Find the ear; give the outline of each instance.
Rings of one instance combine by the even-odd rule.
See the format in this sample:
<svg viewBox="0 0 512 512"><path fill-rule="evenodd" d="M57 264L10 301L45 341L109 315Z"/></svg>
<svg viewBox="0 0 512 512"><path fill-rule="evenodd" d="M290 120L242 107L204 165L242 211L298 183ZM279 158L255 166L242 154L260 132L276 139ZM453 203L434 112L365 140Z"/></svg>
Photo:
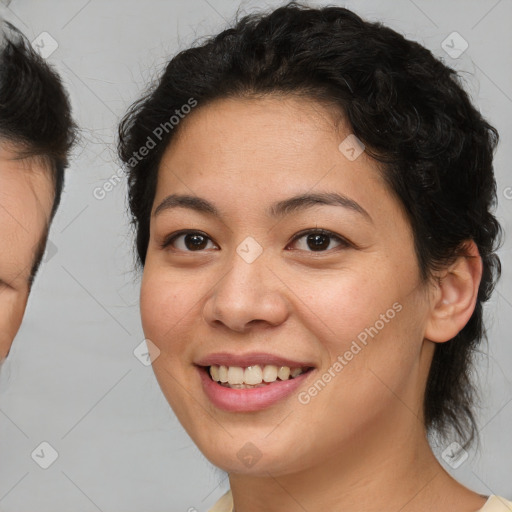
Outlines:
<svg viewBox="0 0 512 512"><path fill-rule="evenodd" d="M434 342L442 343L454 338L465 326L473 313L475 306L482 274L482 260L475 242L471 240L464 244L466 256L459 256L454 263L440 274L437 278L431 300L431 308L425 331L425 338Z"/></svg>

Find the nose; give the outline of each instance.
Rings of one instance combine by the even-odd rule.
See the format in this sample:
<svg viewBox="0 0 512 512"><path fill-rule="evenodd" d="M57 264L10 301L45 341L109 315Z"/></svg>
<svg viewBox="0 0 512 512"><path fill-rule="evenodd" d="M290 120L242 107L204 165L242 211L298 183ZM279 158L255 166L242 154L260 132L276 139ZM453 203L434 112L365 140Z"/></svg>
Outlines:
<svg viewBox="0 0 512 512"><path fill-rule="evenodd" d="M233 255L229 271L215 285L204 305L203 316L206 322L211 326L217 328L223 326L229 329L243 334L258 325L262 327L277 326L284 322L289 316L289 304L284 294L285 288L282 282L270 268L264 258L261 257L249 264L236 254Z"/></svg>

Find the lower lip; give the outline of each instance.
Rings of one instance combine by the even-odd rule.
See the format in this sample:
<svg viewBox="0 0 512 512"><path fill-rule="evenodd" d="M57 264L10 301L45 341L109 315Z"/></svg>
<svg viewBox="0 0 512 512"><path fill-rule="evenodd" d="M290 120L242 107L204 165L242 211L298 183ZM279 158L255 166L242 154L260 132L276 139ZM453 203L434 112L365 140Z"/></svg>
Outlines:
<svg viewBox="0 0 512 512"><path fill-rule="evenodd" d="M224 410L232 412L252 412L262 410L291 395L301 386L314 370L311 370L292 379L285 381L276 381L263 387L240 389L234 389L222 386L210 378L207 367L198 367L203 388L210 401L217 407Z"/></svg>

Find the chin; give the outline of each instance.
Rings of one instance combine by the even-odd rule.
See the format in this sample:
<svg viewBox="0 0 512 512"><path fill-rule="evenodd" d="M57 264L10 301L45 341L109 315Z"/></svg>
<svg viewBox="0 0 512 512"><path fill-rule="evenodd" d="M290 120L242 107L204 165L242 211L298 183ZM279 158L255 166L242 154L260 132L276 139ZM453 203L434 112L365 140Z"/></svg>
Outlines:
<svg viewBox="0 0 512 512"><path fill-rule="evenodd" d="M221 439L212 439L195 442L202 453L213 465L228 473L242 474L246 475L268 477L270 473L274 476L289 474L304 469L309 459L305 453L298 452L296 443L286 443L282 438L274 441L264 440L270 430L266 429L265 433L261 432L256 435L235 436L231 437L227 434Z"/></svg>

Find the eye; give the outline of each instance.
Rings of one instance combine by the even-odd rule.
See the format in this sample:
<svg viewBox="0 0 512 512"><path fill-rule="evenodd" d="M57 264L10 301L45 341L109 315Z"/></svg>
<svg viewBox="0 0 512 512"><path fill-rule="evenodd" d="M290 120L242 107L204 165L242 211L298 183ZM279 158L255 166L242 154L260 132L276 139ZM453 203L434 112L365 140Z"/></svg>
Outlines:
<svg viewBox="0 0 512 512"><path fill-rule="evenodd" d="M217 247L206 234L198 231L184 231L167 236L162 244L162 248L166 248L170 246L174 249L186 252L195 252L214 247ZM208 247L208 242L212 243L210 247Z"/></svg>
<svg viewBox="0 0 512 512"><path fill-rule="evenodd" d="M337 248L345 248L350 246L350 243L340 236L326 230L318 229L310 229L299 233L294 237L290 245L294 243L298 245L297 249L309 252L325 252ZM166 248L170 246L177 251L190 252L200 252L206 249L219 248L205 233L198 231L183 231L169 235L162 244L162 248Z"/></svg>
<svg viewBox="0 0 512 512"><path fill-rule="evenodd" d="M333 242L339 247L344 248L349 247L351 244L340 236L328 231L320 229L309 230L304 231L296 235L292 241L292 243L298 242L298 249L307 251L322 252L333 249Z"/></svg>

